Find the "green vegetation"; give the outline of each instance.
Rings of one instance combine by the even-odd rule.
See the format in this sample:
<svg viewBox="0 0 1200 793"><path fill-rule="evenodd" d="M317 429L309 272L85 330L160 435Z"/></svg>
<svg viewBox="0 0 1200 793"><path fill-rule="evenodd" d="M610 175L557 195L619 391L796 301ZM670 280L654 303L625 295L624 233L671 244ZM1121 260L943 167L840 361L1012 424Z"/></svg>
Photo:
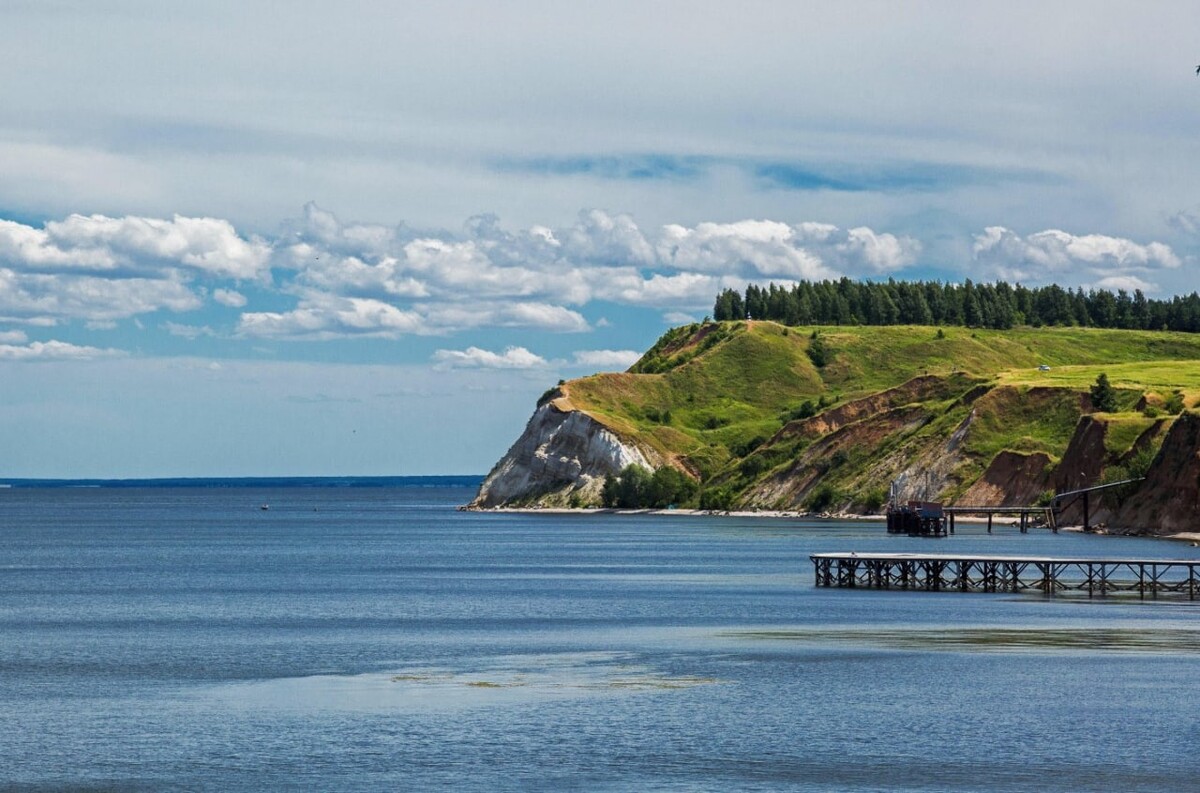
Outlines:
<svg viewBox="0 0 1200 793"><path fill-rule="evenodd" d="M1155 329L1200 332L1200 293L1168 300L1147 299L1139 289L1131 295L1124 290L1068 290L1056 285L1031 288L999 281L993 284L922 282L856 282L844 277L837 281L801 281L792 287L747 285L744 296L731 289L718 294L713 310L716 320L768 319L788 325L950 325L1006 329L1016 326L1075 326L1117 329Z"/></svg>
<svg viewBox="0 0 1200 793"><path fill-rule="evenodd" d="M1109 428L1105 443L1110 453L1123 456L1157 419L1151 413L1173 414L1200 398L1200 335L1170 332L1064 327L1022 327L951 332L928 326L859 326L787 328L772 321L701 322L669 331L626 373L596 375L572 381L559 389L564 400L674 464L666 468L694 487L677 486L668 494L632 471L614 478L604 502L641 507L674 504L721 510L743 504L752 490L772 481L804 483L765 502L819 508L877 509L893 466L941 443L969 419L970 427L962 446L965 459L949 478L956 493L966 489L1001 451L1047 455L1052 466L1061 458L1084 409L1095 403ZM857 428L853 442L825 443L831 432L848 424ZM1098 400L1087 401L1092 388L1100 388Z"/></svg>
<svg viewBox="0 0 1200 793"><path fill-rule="evenodd" d="M652 474L639 465L629 465L619 475L606 477L601 494L603 506L611 508L662 508L691 501L697 489L696 483L679 471L669 466L660 467Z"/></svg>
<svg viewBox="0 0 1200 793"><path fill-rule="evenodd" d="M1095 384L1091 387L1089 392L1093 406L1097 411L1111 413L1117 411L1117 399L1115 391L1110 384L1106 373L1100 373L1097 378Z"/></svg>

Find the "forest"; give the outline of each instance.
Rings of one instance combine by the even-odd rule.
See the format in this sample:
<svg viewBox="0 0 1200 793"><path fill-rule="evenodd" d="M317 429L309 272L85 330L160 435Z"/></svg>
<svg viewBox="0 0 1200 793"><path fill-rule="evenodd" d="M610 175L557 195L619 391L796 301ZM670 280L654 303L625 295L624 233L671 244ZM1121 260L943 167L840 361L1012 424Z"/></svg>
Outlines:
<svg viewBox="0 0 1200 793"><path fill-rule="evenodd" d="M975 284L969 279L960 284L931 281L856 281L846 278L838 280L800 281L789 287L772 283L765 287L749 284L743 293L728 288L716 297L713 316L717 320L764 319L791 325L939 325L1005 329L1020 326L1067 326L1200 332L1200 296L1196 293L1164 299L1147 298L1139 288L1131 294L1125 290L1065 288L1055 285L1028 287L1000 282Z"/></svg>

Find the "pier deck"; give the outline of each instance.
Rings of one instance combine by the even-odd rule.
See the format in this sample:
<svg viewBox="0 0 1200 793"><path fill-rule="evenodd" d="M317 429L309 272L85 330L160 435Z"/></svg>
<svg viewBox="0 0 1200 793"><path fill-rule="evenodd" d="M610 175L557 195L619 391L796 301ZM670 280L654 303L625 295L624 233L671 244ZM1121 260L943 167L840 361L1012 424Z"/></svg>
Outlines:
<svg viewBox="0 0 1200 793"><path fill-rule="evenodd" d="M1200 559L1102 559L1008 556L937 555L883 553L828 553L811 555L817 587L828 587L970 592L1038 592L1046 595L1069 594L1103 595L1114 594L1135 594L1143 598L1163 595L1182 596L1194 601L1200 591Z"/></svg>

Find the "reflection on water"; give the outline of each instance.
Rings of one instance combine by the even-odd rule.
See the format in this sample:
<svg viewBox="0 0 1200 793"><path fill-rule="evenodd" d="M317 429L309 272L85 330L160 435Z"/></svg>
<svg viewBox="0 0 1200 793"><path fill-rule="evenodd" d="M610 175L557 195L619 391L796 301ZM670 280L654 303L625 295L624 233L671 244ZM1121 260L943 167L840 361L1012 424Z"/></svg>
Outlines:
<svg viewBox="0 0 1200 793"><path fill-rule="evenodd" d="M355 675L318 675L219 685L206 694L215 701L233 709L308 711L335 710L358 711L420 711L490 705L511 705L542 700L642 692L682 690L721 682L715 678L667 673L629 652L512 655L471 659L471 665L461 668L438 666L407 667L390 672Z"/></svg>
<svg viewBox="0 0 1200 793"><path fill-rule="evenodd" d="M977 628L959 627L940 629L886 627L873 629L808 629L754 630L730 632L723 635L745 639L799 642L813 645L832 644L904 650L979 652L1032 652L1069 651L1192 654L1200 652L1200 629L1084 628Z"/></svg>

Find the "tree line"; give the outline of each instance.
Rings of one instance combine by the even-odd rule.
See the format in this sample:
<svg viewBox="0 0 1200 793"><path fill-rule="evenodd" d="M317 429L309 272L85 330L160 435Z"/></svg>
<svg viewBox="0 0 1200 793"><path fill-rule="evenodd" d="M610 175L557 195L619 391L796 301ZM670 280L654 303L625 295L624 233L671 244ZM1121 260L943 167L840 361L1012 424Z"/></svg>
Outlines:
<svg viewBox="0 0 1200 793"><path fill-rule="evenodd" d="M1141 290L1073 290L1055 285L1028 287L1001 282L977 284L968 279L962 284L931 281L853 281L845 277L839 280L801 281L789 288L772 283L766 287L750 284L742 294L732 289L723 290L716 298L713 315L716 320L764 319L791 325L939 325L1007 329L1018 325L1041 326L1048 325L1200 332L1200 297L1197 293L1165 299L1147 298Z"/></svg>

